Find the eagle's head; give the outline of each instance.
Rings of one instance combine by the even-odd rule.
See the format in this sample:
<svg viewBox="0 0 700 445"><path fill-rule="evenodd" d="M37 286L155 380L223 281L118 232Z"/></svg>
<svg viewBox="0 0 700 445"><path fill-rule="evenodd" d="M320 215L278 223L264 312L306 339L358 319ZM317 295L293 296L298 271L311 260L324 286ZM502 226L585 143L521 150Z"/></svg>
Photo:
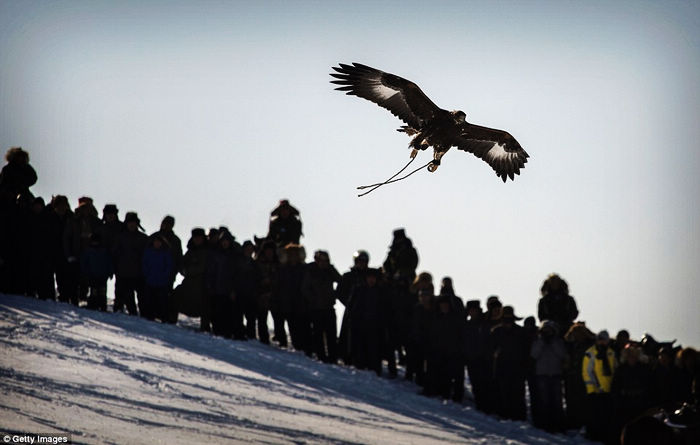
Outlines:
<svg viewBox="0 0 700 445"><path fill-rule="evenodd" d="M463 111L459 110L453 110L455 111L451 111L451 113L456 123L461 123L465 122L466 118L466 114Z"/></svg>

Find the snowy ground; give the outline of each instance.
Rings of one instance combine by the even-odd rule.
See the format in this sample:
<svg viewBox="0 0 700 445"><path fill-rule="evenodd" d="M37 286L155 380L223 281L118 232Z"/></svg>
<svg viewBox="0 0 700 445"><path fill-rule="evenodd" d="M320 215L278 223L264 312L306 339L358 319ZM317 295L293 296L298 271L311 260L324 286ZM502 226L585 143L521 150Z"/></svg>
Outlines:
<svg viewBox="0 0 700 445"><path fill-rule="evenodd" d="M195 332L190 321L174 327L120 314L94 312L64 304L0 294L0 434L63 432L72 434L73 443L133 444L148 443L379 444L552 444L588 443L582 438L547 434L521 422L505 422L479 413L468 404L462 405L419 396L417 387L404 381L379 378L370 372L322 364L297 353L266 346L255 341L241 342L226 340Z"/></svg>

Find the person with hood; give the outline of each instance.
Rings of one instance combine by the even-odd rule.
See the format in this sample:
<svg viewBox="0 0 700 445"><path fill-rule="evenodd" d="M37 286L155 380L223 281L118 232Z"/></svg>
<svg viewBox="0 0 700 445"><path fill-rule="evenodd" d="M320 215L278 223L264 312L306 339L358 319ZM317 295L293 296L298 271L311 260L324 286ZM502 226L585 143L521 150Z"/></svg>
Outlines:
<svg viewBox="0 0 700 445"><path fill-rule="evenodd" d="M302 233L302 224L299 211L289 203L288 199L283 199L275 209L271 212L267 239L272 240L279 250L288 244L299 244Z"/></svg>
<svg viewBox="0 0 700 445"><path fill-rule="evenodd" d="M513 306L504 306L502 310L499 324L492 328L490 338L491 349L493 353L493 374L497 389L498 404L496 413L503 419L516 420L526 420L525 385L526 372L530 350L527 337L522 327L515 323L522 318L515 316Z"/></svg>
<svg viewBox="0 0 700 445"><path fill-rule="evenodd" d="M611 394L613 377L617 366L614 350L610 346L610 337L607 330L602 330L596 336L596 343L585 352L582 364L582 374L587 393L588 405L588 417L586 427L586 437L591 440L608 442L613 440L612 420L613 416L613 402Z"/></svg>
<svg viewBox="0 0 700 445"><path fill-rule="evenodd" d="M552 274L544 281L540 291L542 296L538 303L538 317L540 321L549 320L557 323L560 335L563 336L578 316L579 312L574 298L569 293L568 283L556 274Z"/></svg>
<svg viewBox="0 0 700 445"><path fill-rule="evenodd" d="M320 361L336 364L337 360L337 344L335 304L336 295L334 287L340 280L341 276L331 263L328 253L322 250L317 250L314 255L314 261L307 265L305 274L302 284L302 294L308 308L311 327L311 340L312 350Z"/></svg>
<svg viewBox="0 0 700 445"><path fill-rule="evenodd" d="M534 362L534 392L531 397L535 403L531 403L533 423L536 427L552 432L558 432L564 430L564 419L562 385L563 366L567 357L564 341L558 333L558 325L550 320L544 320L530 349L530 355Z"/></svg>
<svg viewBox="0 0 700 445"><path fill-rule="evenodd" d="M143 232L138 215L134 212L127 212L125 216L125 229L118 237L114 248L113 255L115 270L115 299L113 305L113 312L124 312L124 306L130 315L138 315L136 303L136 297L141 300L143 289L143 273L142 264L144 252L149 240L147 235Z"/></svg>

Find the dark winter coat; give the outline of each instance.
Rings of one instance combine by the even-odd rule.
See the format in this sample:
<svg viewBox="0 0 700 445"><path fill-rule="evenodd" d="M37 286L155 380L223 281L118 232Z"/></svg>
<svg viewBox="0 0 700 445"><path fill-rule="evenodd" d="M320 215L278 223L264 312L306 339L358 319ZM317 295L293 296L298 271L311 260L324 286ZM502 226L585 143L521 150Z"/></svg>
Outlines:
<svg viewBox="0 0 700 445"><path fill-rule="evenodd" d="M105 247L90 246L86 249L81 258L81 272L88 280L90 284L101 285L106 284L106 281L114 274L111 256Z"/></svg>
<svg viewBox="0 0 700 445"><path fill-rule="evenodd" d="M279 216L273 216L270 221L267 238L273 240L278 247L283 247L291 243L298 244L302 233L302 224L300 219L296 215L291 215L285 219Z"/></svg>
<svg viewBox="0 0 700 445"><path fill-rule="evenodd" d="M355 289L358 287L364 286L366 282L367 269L360 269L356 267L352 267L349 271L343 274L338 285L336 290L337 298L347 309L350 304L351 306L351 296Z"/></svg>
<svg viewBox="0 0 700 445"><path fill-rule="evenodd" d="M74 258L79 261L82 254L89 245L92 233L100 233L102 222L94 215L86 205L76 209L74 216L67 224L64 234L64 245L65 253L67 258Z"/></svg>
<svg viewBox="0 0 700 445"><path fill-rule="evenodd" d="M266 311L271 309L273 302L278 303L278 298L277 294L279 290L279 264L276 260L268 261L258 258L256 264L259 275L257 302L257 307L258 311ZM276 306L273 310L279 310Z"/></svg>
<svg viewBox="0 0 700 445"><path fill-rule="evenodd" d="M305 270L305 266L302 262L298 264L287 264L280 266L278 278L278 289L277 296L278 302L275 304L283 314L287 314L298 313L300 308L298 306L302 304L302 286Z"/></svg>
<svg viewBox="0 0 700 445"><path fill-rule="evenodd" d="M549 293L540 299L538 305L538 317L540 321L549 320L556 322L559 327L559 332L563 336L578 316L579 312L574 298L570 295Z"/></svg>
<svg viewBox="0 0 700 445"><path fill-rule="evenodd" d="M37 174L33 167L28 163L12 162L5 165L0 172L0 195L9 198L12 202L19 195L29 195L29 187L36 183L37 179Z"/></svg>
<svg viewBox="0 0 700 445"><path fill-rule="evenodd" d="M494 375L497 379L501 378L520 377L524 378L527 368L530 348L523 328L516 324L510 324L502 323L492 328L490 338L491 349L493 352L493 367Z"/></svg>
<svg viewBox="0 0 700 445"><path fill-rule="evenodd" d="M120 234L114 247L113 256L114 259L115 273L117 277L136 278L143 276L142 264L144 251L148 243L148 237L144 233L137 231L132 232L127 230Z"/></svg>
<svg viewBox="0 0 700 445"><path fill-rule="evenodd" d="M120 234L125 231L125 226L123 222L117 220L110 222L103 222L100 228L100 232L102 236L102 244L110 253L113 252Z"/></svg>
<svg viewBox="0 0 700 445"><path fill-rule="evenodd" d="M147 286L162 288L170 285L175 265L171 254L165 246L158 249L151 246L145 249L142 261L144 278Z"/></svg>
<svg viewBox="0 0 700 445"><path fill-rule="evenodd" d="M437 310L432 319L430 324L429 345L429 354L438 357L448 358L454 361L464 361L464 338L465 320L456 312L451 310L447 313L443 313Z"/></svg>
<svg viewBox="0 0 700 445"><path fill-rule="evenodd" d="M226 250L220 249L215 252L211 257L207 267L206 278L206 288L210 295L223 296L229 296L233 295L236 288L236 281L238 273L238 267L240 259L238 252L235 249L231 248Z"/></svg>
<svg viewBox="0 0 700 445"><path fill-rule="evenodd" d="M205 300L205 284L206 270L210 255L210 250L208 246L204 245L198 247L192 246L183 257L183 262L182 271L184 278L182 282L175 290L174 294L179 312L195 317L200 315L202 311L202 305Z"/></svg>
<svg viewBox="0 0 700 445"><path fill-rule="evenodd" d="M396 242L392 245L383 266L386 276L392 279L407 279L411 281L415 278L415 273L418 263L418 255L416 249L414 248L410 239L407 238Z"/></svg>
<svg viewBox="0 0 700 445"><path fill-rule="evenodd" d="M328 310L333 309L335 302L335 295L334 284L340 281L341 276L332 264L326 269L319 268L316 263L311 263L307 265L305 275L302 284L302 291L307 307L311 311Z"/></svg>

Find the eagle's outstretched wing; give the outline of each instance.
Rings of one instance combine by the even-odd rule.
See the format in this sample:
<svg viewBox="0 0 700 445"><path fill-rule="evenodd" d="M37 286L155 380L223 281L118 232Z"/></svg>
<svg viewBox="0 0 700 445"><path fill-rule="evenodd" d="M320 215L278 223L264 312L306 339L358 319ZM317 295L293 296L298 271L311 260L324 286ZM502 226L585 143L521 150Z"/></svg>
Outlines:
<svg viewBox="0 0 700 445"><path fill-rule="evenodd" d="M331 73L331 76L339 80L332 80L331 83L339 85L336 89L371 101L388 110L415 130L421 128L424 122L432 118L436 112L440 110L420 89L415 83L395 75L388 73L357 63L351 65L341 64L337 67L331 67L338 73Z"/></svg>
<svg viewBox="0 0 700 445"><path fill-rule="evenodd" d="M519 174L521 168L523 168L529 156L522 148L515 138L507 132L471 124L463 123L461 133L457 140L457 148L471 153L488 163L505 183L507 178L514 179L514 175Z"/></svg>

